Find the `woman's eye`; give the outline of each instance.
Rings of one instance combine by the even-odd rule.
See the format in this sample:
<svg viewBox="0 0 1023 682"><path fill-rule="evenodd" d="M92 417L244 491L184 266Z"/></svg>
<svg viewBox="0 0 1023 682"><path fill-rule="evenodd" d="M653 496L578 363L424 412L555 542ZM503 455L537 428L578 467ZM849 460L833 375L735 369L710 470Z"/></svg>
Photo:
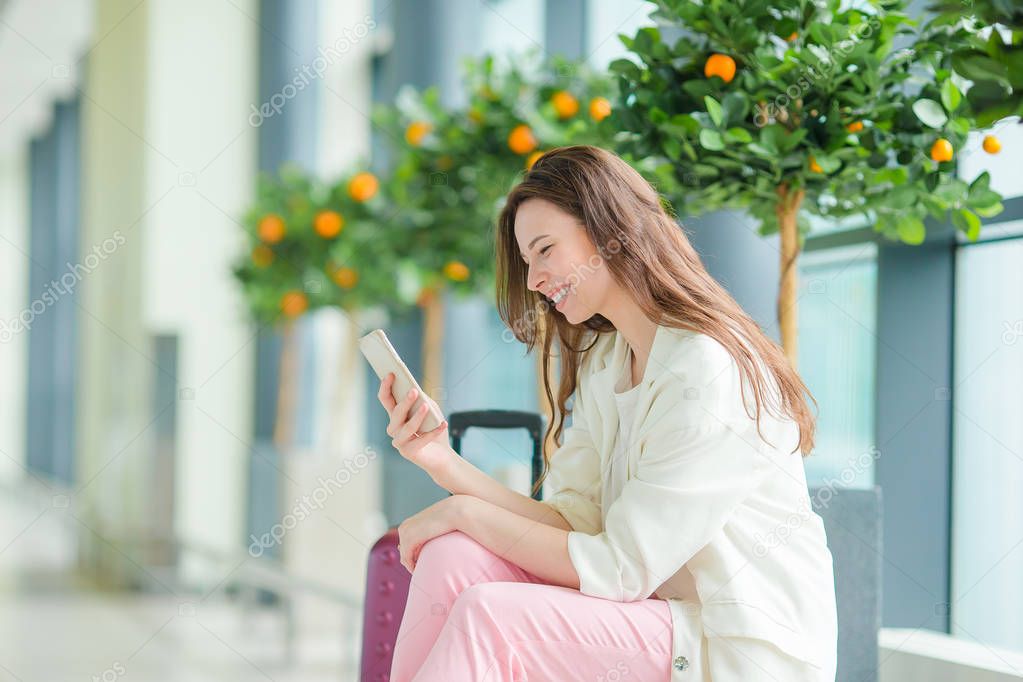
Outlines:
<svg viewBox="0 0 1023 682"><path fill-rule="evenodd" d="M546 253L552 248L552 244L547 246L540 250L541 255L546 255Z"/></svg>

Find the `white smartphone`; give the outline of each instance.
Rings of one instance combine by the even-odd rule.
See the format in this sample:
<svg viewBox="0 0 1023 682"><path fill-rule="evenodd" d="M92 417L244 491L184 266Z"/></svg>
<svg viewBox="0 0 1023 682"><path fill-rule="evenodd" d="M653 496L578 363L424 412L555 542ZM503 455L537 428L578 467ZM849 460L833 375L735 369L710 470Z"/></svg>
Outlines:
<svg viewBox="0 0 1023 682"><path fill-rule="evenodd" d="M410 416L425 402L429 408L419 429L420 433L430 431L438 427L445 418L432 402L425 401L425 394L390 342L383 329L377 329L360 338L359 343L360 349L381 381L390 373L394 373L395 378L391 388L392 396L397 403L403 401L410 390L414 388L418 391L417 398L409 412Z"/></svg>

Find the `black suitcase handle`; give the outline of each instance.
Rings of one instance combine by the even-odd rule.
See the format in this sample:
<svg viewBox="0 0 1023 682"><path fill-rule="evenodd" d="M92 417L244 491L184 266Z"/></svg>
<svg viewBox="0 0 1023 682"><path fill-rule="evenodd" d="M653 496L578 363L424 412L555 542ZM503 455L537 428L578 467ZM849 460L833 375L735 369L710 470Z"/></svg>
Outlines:
<svg viewBox="0 0 1023 682"><path fill-rule="evenodd" d="M448 430L455 452L461 454L461 440L468 428L472 427L501 429L522 428L528 431L533 442L532 464L532 485L534 485L541 475L543 462L541 445L545 426L543 415L533 412L494 409L492 410L464 411L452 413L448 419ZM542 499L542 491L538 490L532 497L538 501Z"/></svg>

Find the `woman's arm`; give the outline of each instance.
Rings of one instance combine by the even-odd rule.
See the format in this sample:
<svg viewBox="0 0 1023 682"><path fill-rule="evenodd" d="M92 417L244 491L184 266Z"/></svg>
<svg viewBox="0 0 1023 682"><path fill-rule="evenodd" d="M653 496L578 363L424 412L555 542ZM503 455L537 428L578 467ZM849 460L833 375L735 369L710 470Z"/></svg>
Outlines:
<svg viewBox="0 0 1023 682"><path fill-rule="evenodd" d="M443 467L433 474L433 480L439 485L455 495L468 495L490 504L515 515L530 523L537 523L566 531L572 530L571 526L559 512L549 505L535 500L510 489L482 471L460 456L453 453Z"/></svg>
<svg viewBox="0 0 1023 682"><path fill-rule="evenodd" d="M481 499L470 496L460 496L456 525L457 529L467 534L492 552L551 584L579 589L579 577L568 552L568 530L539 523ZM524 500L546 507L540 503L523 496ZM550 514L560 517L553 509Z"/></svg>

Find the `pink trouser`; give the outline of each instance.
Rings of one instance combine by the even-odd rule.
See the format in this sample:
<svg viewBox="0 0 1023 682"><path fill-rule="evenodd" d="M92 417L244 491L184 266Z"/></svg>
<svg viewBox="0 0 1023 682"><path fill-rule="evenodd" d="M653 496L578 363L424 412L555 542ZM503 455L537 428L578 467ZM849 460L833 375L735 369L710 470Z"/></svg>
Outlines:
<svg viewBox="0 0 1023 682"><path fill-rule="evenodd" d="M584 679L599 682L628 679L650 682L668 682L671 673L672 625L668 602L654 598L632 602L617 602L585 595L573 588L546 584L543 580L495 554L461 531L453 531L425 542L411 578L409 596L394 651L390 682L513 682L561 682Z"/></svg>

